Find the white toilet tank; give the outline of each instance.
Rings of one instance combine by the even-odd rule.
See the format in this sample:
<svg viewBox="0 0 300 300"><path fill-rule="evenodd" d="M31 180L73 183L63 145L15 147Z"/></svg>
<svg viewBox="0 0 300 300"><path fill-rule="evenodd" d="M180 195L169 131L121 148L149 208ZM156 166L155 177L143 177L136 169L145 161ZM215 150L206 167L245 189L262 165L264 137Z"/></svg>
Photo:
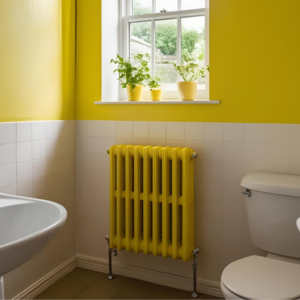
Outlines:
<svg viewBox="0 0 300 300"><path fill-rule="evenodd" d="M297 220L300 216L300 176L288 175L263 172L257 172L246 175L241 182L241 186L251 191L251 196L246 198L248 218L250 228L251 238L254 245L269 252L296 258L300 258L300 235L296 224Z"/></svg>

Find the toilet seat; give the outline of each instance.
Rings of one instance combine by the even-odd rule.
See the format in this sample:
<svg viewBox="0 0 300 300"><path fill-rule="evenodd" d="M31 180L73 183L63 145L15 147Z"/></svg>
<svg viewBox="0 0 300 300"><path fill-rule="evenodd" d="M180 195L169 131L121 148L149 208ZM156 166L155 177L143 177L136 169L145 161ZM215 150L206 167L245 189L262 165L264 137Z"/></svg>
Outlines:
<svg viewBox="0 0 300 300"><path fill-rule="evenodd" d="M236 261L226 267L223 272L222 277L222 284L231 292L239 297L247 299L295 299L300 298L300 265L296 264L258 256L252 256Z"/></svg>

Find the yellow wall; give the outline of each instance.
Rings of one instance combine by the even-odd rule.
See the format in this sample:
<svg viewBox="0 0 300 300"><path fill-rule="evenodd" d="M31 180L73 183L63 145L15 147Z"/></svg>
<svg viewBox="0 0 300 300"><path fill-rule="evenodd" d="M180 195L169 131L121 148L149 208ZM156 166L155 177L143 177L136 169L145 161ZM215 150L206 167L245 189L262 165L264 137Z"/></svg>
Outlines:
<svg viewBox="0 0 300 300"><path fill-rule="evenodd" d="M210 46L211 84L210 89L211 99L222 100L221 105L213 106L187 105L188 106L171 105L157 106L153 105L119 106L114 105L104 106L97 106L92 103L101 100L101 9L100 0L78 0L77 47L77 58L76 113L78 119L129 120L230 122L296 123L300 123L300 89L299 85L300 55L300 25L299 18L300 0L285 0L283 5L282 0L211 0L210 19Z"/></svg>
<svg viewBox="0 0 300 300"><path fill-rule="evenodd" d="M1 39L0 54L0 122L57 119L74 119L75 113L75 0L0 0L0 35Z"/></svg>

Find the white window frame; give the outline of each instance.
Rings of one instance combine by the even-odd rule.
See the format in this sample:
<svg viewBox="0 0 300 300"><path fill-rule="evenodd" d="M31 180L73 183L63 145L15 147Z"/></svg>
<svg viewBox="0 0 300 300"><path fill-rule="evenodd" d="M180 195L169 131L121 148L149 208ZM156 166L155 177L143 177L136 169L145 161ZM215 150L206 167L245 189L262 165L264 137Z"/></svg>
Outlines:
<svg viewBox="0 0 300 300"><path fill-rule="evenodd" d="M156 9L156 0L152 0L152 14L138 15L132 15L132 0L119 0L119 55L127 59L129 58L130 23L142 21L151 21L152 25L151 45L155 45L155 21L158 20L177 19L177 26L178 30L177 41L177 61L180 61L181 57L181 19L186 17L205 16L205 65L209 65L209 0L205 0L205 8L189 10L181 10L163 13L155 13ZM206 72L206 80L205 89L198 89L197 94L197 100L209 100L209 72ZM179 100L179 94L177 88L173 90L168 90L164 91L163 98L165 100ZM121 101L127 100L127 90L120 87L119 97ZM150 93L148 88L144 88L144 100L150 100ZM155 60L151 59L151 69L154 70L155 64ZM152 47L151 57L155 57L155 47ZM177 0L179 10L181 7L181 0Z"/></svg>

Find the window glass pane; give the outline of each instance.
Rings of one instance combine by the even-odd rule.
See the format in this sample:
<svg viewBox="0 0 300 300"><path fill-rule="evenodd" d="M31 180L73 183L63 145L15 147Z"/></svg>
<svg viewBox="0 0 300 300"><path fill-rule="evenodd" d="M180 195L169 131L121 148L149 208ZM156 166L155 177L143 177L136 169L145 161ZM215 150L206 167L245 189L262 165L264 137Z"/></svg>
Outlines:
<svg viewBox="0 0 300 300"><path fill-rule="evenodd" d="M206 65L204 60L205 56L205 16L200 16L198 17L194 17L182 18L181 31L181 56L183 60L189 61L193 61L199 63L202 68ZM204 79L200 79L198 83L204 85Z"/></svg>
<svg viewBox="0 0 300 300"><path fill-rule="evenodd" d="M205 0L182 0L181 3L181 9L183 10L196 9L205 8Z"/></svg>
<svg viewBox="0 0 300 300"><path fill-rule="evenodd" d="M177 60L177 20L168 20L156 21L156 25L155 44L156 47L155 52L155 75L159 77L163 83L175 83L177 80L177 74L175 70L173 65Z"/></svg>
<svg viewBox="0 0 300 300"><path fill-rule="evenodd" d="M151 55L151 22L147 21L148 22L143 22L131 23L130 26L130 57L137 54L147 54Z"/></svg>
<svg viewBox="0 0 300 300"><path fill-rule="evenodd" d="M176 11L178 10L177 3L179 1L175 0L156 0L156 12L172 11Z"/></svg>
<svg viewBox="0 0 300 300"><path fill-rule="evenodd" d="M133 0L133 15L139 15L148 14L152 13L152 0Z"/></svg>

